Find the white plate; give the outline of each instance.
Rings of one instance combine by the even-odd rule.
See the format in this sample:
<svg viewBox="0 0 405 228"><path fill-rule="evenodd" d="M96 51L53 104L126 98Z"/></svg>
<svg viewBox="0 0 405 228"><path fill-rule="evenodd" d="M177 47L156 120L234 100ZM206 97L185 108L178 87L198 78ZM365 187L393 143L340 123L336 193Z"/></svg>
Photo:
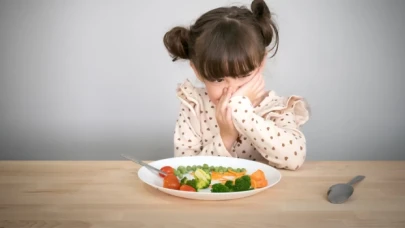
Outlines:
<svg viewBox="0 0 405 228"><path fill-rule="evenodd" d="M175 196L189 199L202 200L228 200L242 198L254 195L263 191L277 184L281 179L281 173L276 169L266 164L244 159L226 157L204 156L195 156L191 157L177 157L160 160L149 163L151 165L159 169L164 166L170 166L176 169L179 166L188 166L208 164L210 166L222 166L236 168L246 168L246 174L251 174L260 168L264 173L268 182L268 186L261 188L248 191L224 193L211 193L209 189L200 190L199 192L190 192L163 188L163 178L159 176L145 167L141 167L138 172L138 177L145 183L165 193ZM212 184L217 182L212 180Z"/></svg>

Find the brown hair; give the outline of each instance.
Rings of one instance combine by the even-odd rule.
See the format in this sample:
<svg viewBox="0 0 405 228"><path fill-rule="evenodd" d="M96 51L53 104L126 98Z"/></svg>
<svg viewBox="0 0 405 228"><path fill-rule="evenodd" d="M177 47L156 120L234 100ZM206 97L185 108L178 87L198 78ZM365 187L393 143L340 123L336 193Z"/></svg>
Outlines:
<svg viewBox="0 0 405 228"><path fill-rule="evenodd" d="M214 81L225 76L236 77L242 77L259 67L266 53L266 49L274 40L276 49L274 56L278 49L278 30L274 22L271 17L271 13L264 0L254 0L251 4L251 11L243 6L222 7L211 10L200 16L194 24L188 29L184 27L176 26L166 33L163 40L164 44L174 61L181 59L189 59L194 65L200 76L210 81Z"/></svg>

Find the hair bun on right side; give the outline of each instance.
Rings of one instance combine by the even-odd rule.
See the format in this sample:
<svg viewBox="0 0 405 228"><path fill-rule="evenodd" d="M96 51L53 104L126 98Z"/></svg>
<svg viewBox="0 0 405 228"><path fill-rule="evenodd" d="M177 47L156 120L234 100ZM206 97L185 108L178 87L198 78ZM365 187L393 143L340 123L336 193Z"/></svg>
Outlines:
<svg viewBox="0 0 405 228"><path fill-rule="evenodd" d="M271 13L267 5L264 0L253 0L251 4L251 9L255 18L258 22L261 28L263 39L265 46L266 46L270 45L273 40L274 38L275 40L275 44L276 45L278 50L278 42L279 38L277 26L271 17Z"/></svg>
<svg viewBox="0 0 405 228"><path fill-rule="evenodd" d="M251 4L251 9L256 19L260 20L265 19L270 19L271 17L270 11L267 5L264 0L254 0Z"/></svg>

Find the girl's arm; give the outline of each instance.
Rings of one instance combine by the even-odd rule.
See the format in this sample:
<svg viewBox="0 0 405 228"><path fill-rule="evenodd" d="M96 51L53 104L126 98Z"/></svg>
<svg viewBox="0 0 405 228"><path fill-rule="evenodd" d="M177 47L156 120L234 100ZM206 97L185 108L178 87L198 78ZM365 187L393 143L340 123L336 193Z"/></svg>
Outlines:
<svg viewBox="0 0 405 228"><path fill-rule="evenodd" d="M217 129L211 129L207 128L201 129L205 126L201 126L200 122L193 111L182 103L180 109L179 116L176 123L174 135L174 146L175 156L221 156L236 157L236 153L229 153L225 146L219 133L215 134L209 138L203 138L201 132L204 131L214 131Z"/></svg>
<svg viewBox="0 0 405 228"><path fill-rule="evenodd" d="M306 140L303 134L299 129L300 125L307 121L308 113L305 107L303 100L298 97L290 97L284 106L273 108L261 107L260 115L255 113L251 102L247 97L241 96L237 96L232 98L229 104L232 108L233 122L240 133L249 138L255 148L268 160L270 164L280 168L295 170L302 166L306 156Z"/></svg>

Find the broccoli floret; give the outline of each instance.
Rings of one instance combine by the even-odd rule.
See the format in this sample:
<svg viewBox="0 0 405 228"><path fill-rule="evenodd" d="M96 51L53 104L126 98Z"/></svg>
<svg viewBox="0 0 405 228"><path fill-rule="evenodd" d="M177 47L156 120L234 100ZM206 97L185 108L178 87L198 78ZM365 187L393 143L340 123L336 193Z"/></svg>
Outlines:
<svg viewBox="0 0 405 228"><path fill-rule="evenodd" d="M229 180L227 182L226 180L225 186L229 188L231 191L233 188L233 181Z"/></svg>
<svg viewBox="0 0 405 228"><path fill-rule="evenodd" d="M211 192L221 193L225 192L229 192L231 191L228 187L221 183L215 183L217 184L213 184L212 187Z"/></svg>
<svg viewBox="0 0 405 228"><path fill-rule="evenodd" d="M211 183L211 175L203 170L204 169L199 168L198 167L194 173L194 176L196 181L196 185L197 189L203 189L208 188Z"/></svg>
<svg viewBox="0 0 405 228"><path fill-rule="evenodd" d="M250 176L246 175L240 177L235 180L235 184L234 184L232 189L235 191L244 191L251 190L251 181Z"/></svg>
<svg viewBox="0 0 405 228"><path fill-rule="evenodd" d="M197 191L198 191L196 184L197 184L195 179L188 180L187 177L185 177L181 179L180 184L181 185L188 185L192 187Z"/></svg>
<svg viewBox="0 0 405 228"><path fill-rule="evenodd" d="M196 180L194 179L190 180L189 179L186 183L186 185L188 185L192 187L197 191L198 191L197 184Z"/></svg>
<svg viewBox="0 0 405 228"><path fill-rule="evenodd" d="M185 177L181 179L180 184L181 185L185 185L187 182L187 177Z"/></svg>

